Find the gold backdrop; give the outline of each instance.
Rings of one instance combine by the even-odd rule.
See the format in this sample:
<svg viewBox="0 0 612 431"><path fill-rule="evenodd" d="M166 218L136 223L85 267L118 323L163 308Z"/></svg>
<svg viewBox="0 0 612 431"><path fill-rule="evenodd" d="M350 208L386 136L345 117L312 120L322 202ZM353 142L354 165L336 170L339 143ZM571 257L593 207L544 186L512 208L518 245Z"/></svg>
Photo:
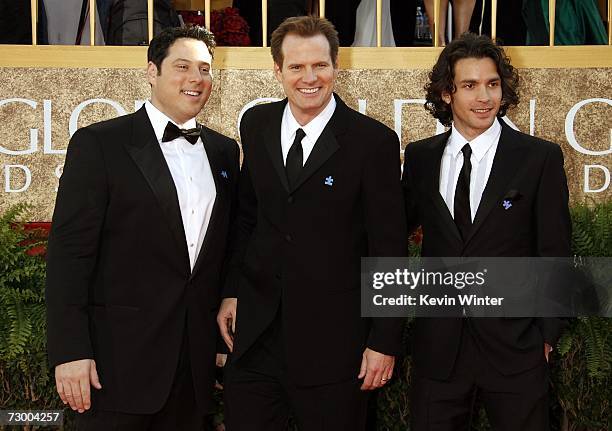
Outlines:
<svg viewBox="0 0 612 431"><path fill-rule="evenodd" d="M136 106L148 97L149 89L143 70L110 68L34 68L0 67L0 211L17 202L29 202L35 206L34 220L51 220L58 179L70 133L71 117L74 128L116 116L120 112L133 112ZM509 118L521 131L559 143L563 149L572 202L607 200L612 196L610 181L612 142L612 74L609 68L522 69L521 105L507 114ZM419 100L424 97L423 86L427 77L427 70L422 69L394 70L344 70L339 75L336 91L350 107L364 111L400 133L402 145L436 133L436 123L423 108ZM213 93L199 120L210 127L237 139L237 126L240 112L248 104L262 98L281 98L282 89L269 70L222 69L215 71Z"/></svg>

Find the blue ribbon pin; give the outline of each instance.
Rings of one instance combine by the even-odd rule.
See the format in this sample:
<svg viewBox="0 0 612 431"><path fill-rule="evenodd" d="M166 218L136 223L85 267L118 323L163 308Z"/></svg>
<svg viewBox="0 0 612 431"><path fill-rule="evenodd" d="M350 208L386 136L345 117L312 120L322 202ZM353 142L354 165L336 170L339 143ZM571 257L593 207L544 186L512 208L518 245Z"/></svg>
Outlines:
<svg viewBox="0 0 612 431"><path fill-rule="evenodd" d="M509 200L504 200L502 204L505 210L507 210L511 208L512 206L512 202Z"/></svg>
<svg viewBox="0 0 612 431"><path fill-rule="evenodd" d="M334 185L333 184L334 180L332 176L331 175L325 178L325 185L330 186L330 187Z"/></svg>
<svg viewBox="0 0 612 431"><path fill-rule="evenodd" d="M226 179L228 178L228 175L226 171L224 170L221 171L221 176Z"/></svg>

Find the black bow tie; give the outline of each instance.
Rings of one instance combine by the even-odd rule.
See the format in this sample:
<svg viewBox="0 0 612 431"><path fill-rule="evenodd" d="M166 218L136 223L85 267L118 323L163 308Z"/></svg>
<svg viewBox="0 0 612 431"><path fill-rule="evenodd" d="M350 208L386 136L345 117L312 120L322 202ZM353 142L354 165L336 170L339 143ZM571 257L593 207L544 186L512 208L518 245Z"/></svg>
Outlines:
<svg viewBox="0 0 612 431"><path fill-rule="evenodd" d="M193 145L195 144L200 136L201 126L196 123L196 127L191 129L181 129L177 126L171 122L168 122L164 131L162 142L171 141L179 137L183 137Z"/></svg>

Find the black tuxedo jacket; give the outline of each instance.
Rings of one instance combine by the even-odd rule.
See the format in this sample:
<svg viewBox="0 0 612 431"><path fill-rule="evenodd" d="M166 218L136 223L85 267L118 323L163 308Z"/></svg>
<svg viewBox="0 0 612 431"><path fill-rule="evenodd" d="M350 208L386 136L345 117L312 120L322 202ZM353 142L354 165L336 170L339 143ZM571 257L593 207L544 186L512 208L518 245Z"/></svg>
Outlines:
<svg viewBox="0 0 612 431"><path fill-rule="evenodd" d="M167 399L177 367L180 348L186 328L196 396L200 409L208 408L213 386L217 331L215 323L220 294L220 275L227 237L230 214L239 174L239 151L236 142L205 127L201 135L211 167L217 193L206 235L193 271L191 271L176 189L169 170L144 107L135 113L79 129L70 140L54 213L47 258L48 356L52 366L84 358L95 359L102 387L100 391L92 389L94 406L101 409L141 414L157 412Z"/></svg>
<svg viewBox="0 0 612 431"><path fill-rule="evenodd" d="M520 257L527 256L558 257L570 255L571 222L568 207L568 190L563 165L563 155L558 145L515 131L500 120L502 131L490 175L475 217L473 228L467 241L463 242L452 217L439 191L440 163L450 132L410 144L406 147L402 182L404 193L409 231L421 224L423 231L422 255L438 257L472 256L477 257ZM561 319L497 318L451 319L428 318L416 320L414 329L413 356L416 368L431 378L444 379L450 377L460 343L462 325L467 324L483 352L497 370L504 374L514 374L531 368L542 362L544 341L554 347L564 325ZM505 210L502 203L509 193L514 196L511 209Z"/></svg>
<svg viewBox="0 0 612 431"><path fill-rule="evenodd" d="M364 347L388 354L400 353L402 319L369 319L360 317L360 260L362 256L401 256L407 253L407 239L400 181L399 144L396 134L384 125L349 108L335 95L337 103L335 111L307 160L296 185L289 189L281 153L281 120L287 101L256 106L245 113L240 127L244 158L239 185L239 200L236 227L232 229L232 258L224 296L238 298L236 336L232 361L238 360L270 324L280 308L288 375L297 384L318 385L357 377Z"/></svg>

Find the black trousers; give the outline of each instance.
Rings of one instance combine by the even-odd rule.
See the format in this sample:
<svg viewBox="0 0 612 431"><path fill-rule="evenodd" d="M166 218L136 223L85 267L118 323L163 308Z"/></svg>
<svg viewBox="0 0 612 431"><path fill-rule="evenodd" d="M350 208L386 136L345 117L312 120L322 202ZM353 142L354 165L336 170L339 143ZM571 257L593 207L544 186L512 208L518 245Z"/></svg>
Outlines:
<svg viewBox="0 0 612 431"><path fill-rule="evenodd" d="M486 413L493 430L498 431L549 431L548 414L548 396L549 374L542 347L542 362L539 366L516 375L504 376L493 368L481 353L468 327L464 325L460 349L452 377L446 381L433 380L419 374L417 369L413 370L413 379L411 387L411 431L460 431L470 429L473 415L478 413L473 409L477 397L483 402Z"/></svg>
<svg viewBox="0 0 612 431"><path fill-rule="evenodd" d="M82 414L78 414L76 423L78 431L203 431L203 418L196 404L190 363L188 342L185 330L176 373L168 398L161 410L153 414L132 414L120 412L99 410L94 404L91 409Z"/></svg>
<svg viewBox="0 0 612 431"><path fill-rule="evenodd" d="M236 361L229 360L225 370L224 387L225 423L227 431L286 431L290 415L293 417L300 431L356 431L365 430L367 410L368 393L360 390L361 381L357 379L358 370L355 370L355 378L349 380L318 386L297 386L287 377L283 351L282 332L278 318L262 335L251 349Z"/></svg>

